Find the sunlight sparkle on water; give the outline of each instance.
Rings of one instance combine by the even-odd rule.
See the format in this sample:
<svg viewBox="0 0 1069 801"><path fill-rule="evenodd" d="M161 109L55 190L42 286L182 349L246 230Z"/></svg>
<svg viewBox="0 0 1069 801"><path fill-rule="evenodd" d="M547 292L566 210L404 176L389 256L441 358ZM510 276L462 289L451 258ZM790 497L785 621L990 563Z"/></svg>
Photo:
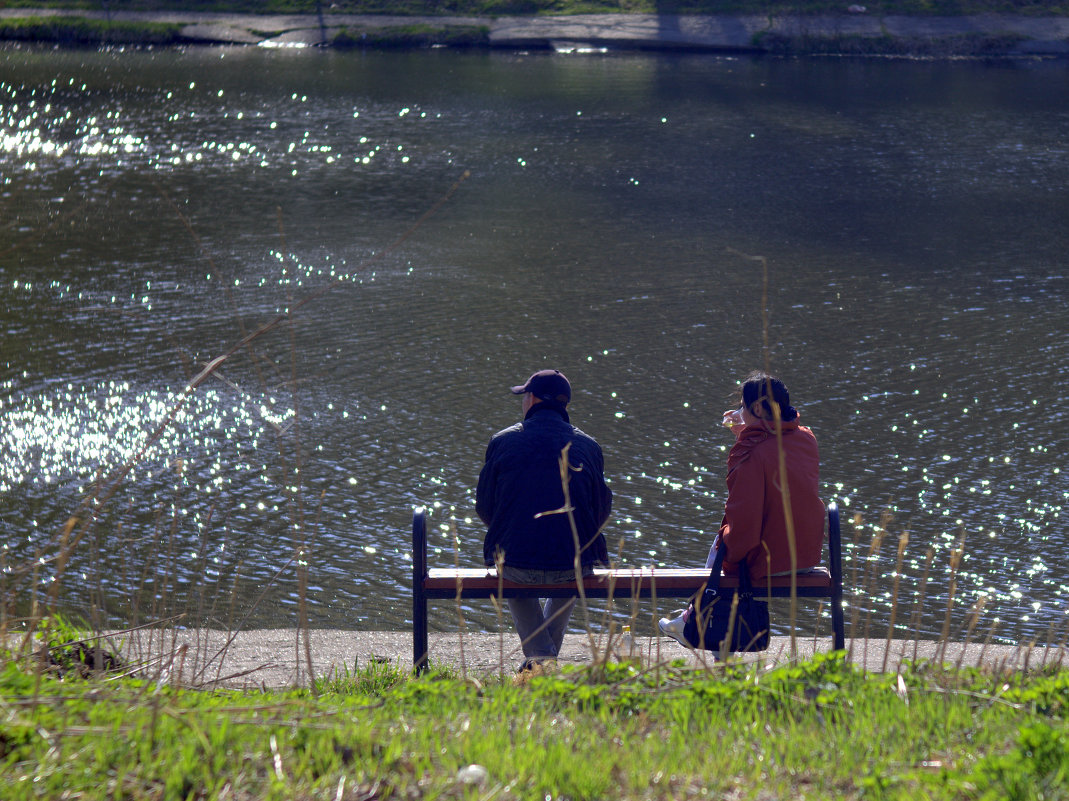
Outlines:
<svg viewBox="0 0 1069 801"><path fill-rule="evenodd" d="M0 486L16 536L2 545L30 558L44 528L53 532L105 472L130 460L174 403L185 378L234 341L236 322L253 327L290 309L312 290L342 281L325 326L297 381L301 419L291 411L285 337L264 347L269 377L243 375L236 360L194 393L176 423L148 448L111 513L147 554L156 532L153 510L198 523L177 550L186 560L214 510L220 538L242 530L237 559L276 566L294 531L289 512L298 474L324 493L324 537L335 560L390 576L401 558L394 546L377 548L384 530L395 524L391 514L410 502L456 515L461 537L479 538L473 517L467 409L425 410L408 401L408 391L362 393L376 366L410 352L414 385L453 362L452 346L472 334L452 325L437 339L432 325L394 327L394 318L437 324L456 316L449 292L460 292L475 318L497 304L481 305L494 265L481 266L469 240L454 240L458 212L468 213L500 181L522 191L487 214L503 224L465 232L472 240L499 243L501 232L524 222L519 196L582 202L593 220L598 206L646 202L677 172L690 148L708 155L710 130L718 151L731 139L754 170L766 157L782 174L785 141L824 159L822 180L840 182L860 212L818 236L826 247L805 253L805 219L765 219L744 190L709 199L716 225L700 225L698 211L710 203L681 203L688 181L673 188L673 225L701 232L701 270L681 269L654 213L597 223L636 261L661 264L666 281L632 270L627 258L582 282L580 303L598 313L610 302L639 303L606 316L598 335L576 344L589 375L680 379L680 389L722 362L693 318L730 305L732 318L751 311L730 268L707 288L722 240L738 240L744 223L762 249L783 235L772 269L795 260L790 285L771 295L773 334L797 343L796 353L829 363L805 365L812 384L799 394L825 454L823 500L858 514L844 545L847 572L871 565L880 583L893 574L915 593L927 571L944 588L954 553L958 598L968 608L983 595L1003 622L1031 618L1026 630L1068 609L1064 575L1065 472L1053 466L1062 450L1060 409L1038 408L1029 393L1052 383L1023 380L1036 363L999 373L991 359L1014 363L1003 343L1024 334L1039 363L1063 363L1063 340L1048 306L1065 291L1058 253L1037 269L1025 265L1045 261L1022 249L1021 266L994 270L995 249L983 264L959 263L970 246L933 248L946 262L915 271L909 254L860 247L844 269L833 256L835 228L860 231L884 217L863 205L891 185L906 198L911 182L936 203L998 180L1000 167L1053 196L1064 184L1056 130L1008 161L952 135L945 144L910 150L919 134L944 143L945 109L936 109L937 126L909 116L916 105L863 104L883 124L859 125L823 150L819 111L794 99L761 109L793 132L781 140L757 115L703 117L692 90L713 86L709 69L636 105L596 84L600 73L626 71L628 58L582 74L594 83L505 108L505 85L401 69L393 55L336 56L327 81L319 68L302 75L296 58L245 48L206 56L180 52L123 54L148 66L142 75L117 69L110 53L46 56L0 81L0 183L29 269L11 269L1 283L11 308L11 337L29 358L11 357L1 400ZM615 501L610 531L634 542L626 558L674 564L701 560L724 503L728 439L708 436L705 397L662 394L655 414L631 391L603 405L591 428L604 445ZM449 183L457 166L478 165L477 182L375 272L360 267L393 239L382 220L409 222ZM190 224L203 236L203 251L195 250L151 186L153 172ZM279 436L301 433L301 465L278 466ZM364 585L345 577L338 584L345 601L366 621ZM272 211L275 190L287 201L287 245L278 243ZM998 114L1012 141L1026 141L1036 126L1009 127L1030 113ZM853 602L877 617L891 604L885 588ZM104 240L105 223L118 214L135 245ZM724 339L724 349L754 361L755 344ZM850 320L842 351L825 323ZM900 567L894 545L903 529L912 533ZM574 130L577 162L557 145ZM752 170L721 169L725 188ZM910 313L882 321L883 309L912 304ZM508 343L472 338L467 353ZM449 466L413 467L412 452ZM922 162L920 156L954 152L945 165ZM835 362L859 380L837 384ZM526 62L520 87L544 66ZM886 153L912 154L888 171ZM1000 373L1001 387L985 388L985 375ZM871 540L883 535L882 551L870 559ZM426 415L444 414L442 436ZM626 202L605 187L628 185ZM408 431L420 431L412 443L399 444Z"/></svg>
<svg viewBox="0 0 1069 801"><path fill-rule="evenodd" d="M38 158L66 161L124 156L132 157L153 169L168 169L222 159L234 164L249 164L261 169L284 166L294 177L309 166L306 155L318 155L321 165L328 168L343 163L368 167L384 159L379 168L388 169L409 164L418 150L412 142L398 142L366 132L356 137L344 135L338 139L324 129L303 130L298 138L285 141L277 119L266 122L266 132L276 134L259 142L197 137L196 113L187 107L189 95L170 90L161 95L165 112L157 127L176 129L169 136L150 139L127 130L121 109L102 107L99 113L79 117L70 107L72 86L54 83L44 99L42 89L22 87L0 82L0 152L22 160L22 168L35 171ZM264 110L231 106L242 99L230 100L222 89L208 93L223 105L219 112L222 119L264 119ZM431 117L408 106L397 110L396 117L422 121L440 118L441 114ZM309 96L294 93L290 99L296 104L307 104ZM344 152L353 140L367 146L355 152ZM368 131L380 124L370 118L365 125ZM187 85L188 94L199 91L196 82ZM50 132L67 131L62 141ZM353 109L352 120L360 118L360 109ZM185 121L194 125L184 133ZM88 93L84 83L78 91Z"/></svg>

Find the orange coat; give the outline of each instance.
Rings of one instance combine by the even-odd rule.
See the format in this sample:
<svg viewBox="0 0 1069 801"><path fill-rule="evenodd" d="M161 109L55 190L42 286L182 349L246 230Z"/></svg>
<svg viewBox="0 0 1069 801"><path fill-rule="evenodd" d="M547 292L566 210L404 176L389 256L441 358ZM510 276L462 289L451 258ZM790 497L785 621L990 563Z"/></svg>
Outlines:
<svg viewBox="0 0 1069 801"><path fill-rule="evenodd" d="M719 535L728 547L723 572L736 575L740 561L747 561L752 579L792 570L785 510L780 486L777 438L771 424L746 426L729 453L727 478L728 496ZM796 549L796 571L820 564L824 532L824 506L819 496L819 454L815 435L796 420L782 423L782 436Z"/></svg>

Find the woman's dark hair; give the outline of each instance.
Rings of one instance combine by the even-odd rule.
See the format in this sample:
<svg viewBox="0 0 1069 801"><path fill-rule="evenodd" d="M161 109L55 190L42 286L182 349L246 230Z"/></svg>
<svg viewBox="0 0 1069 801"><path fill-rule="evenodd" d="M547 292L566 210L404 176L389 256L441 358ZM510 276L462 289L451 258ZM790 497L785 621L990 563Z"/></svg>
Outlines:
<svg viewBox="0 0 1069 801"><path fill-rule="evenodd" d="M739 400L746 408L750 408L756 403L761 403L767 419L773 419L773 413L770 398L780 407L780 419L786 422L794 420L798 417L798 412L790 403L789 393L782 381L762 371L754 371L748 375L739 388Z"/></svg>

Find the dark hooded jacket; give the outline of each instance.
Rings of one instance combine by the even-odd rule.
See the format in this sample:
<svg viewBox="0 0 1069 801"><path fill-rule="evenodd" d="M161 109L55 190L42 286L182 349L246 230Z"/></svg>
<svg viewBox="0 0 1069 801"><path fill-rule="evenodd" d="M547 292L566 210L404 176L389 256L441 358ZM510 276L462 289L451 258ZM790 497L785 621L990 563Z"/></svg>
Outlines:
<svg viewBox="0 0 1069 801"><path fill-rule="evenodd" d="M574 567L575 539L567 513L546 514L562 509L565 501L559 462L563 448L568 445L568 488L581 549L580 565L608 564L606 542L600 530L610 514L612 495L604 480L602 450L596 441L571 424L565 408L551 401L532 405L522 422L501 431L491 438L479 478L476 497L476 511L488 528L484 543L484 564L494 565L497 552L502 551L505 565L521 569L566 570Z"/></svg>

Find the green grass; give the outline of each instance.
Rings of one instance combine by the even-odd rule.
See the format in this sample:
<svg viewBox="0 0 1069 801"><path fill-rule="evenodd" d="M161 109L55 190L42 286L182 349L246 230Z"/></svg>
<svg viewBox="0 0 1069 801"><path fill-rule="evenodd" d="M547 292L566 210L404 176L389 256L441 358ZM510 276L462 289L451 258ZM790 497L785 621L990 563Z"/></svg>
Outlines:
<svg viewBox="0 0 1069 801"><path fill-rule="evenodd" d="M386 26L363 29L355 28L345 28L335 35L331 42L332 46L342 49L365 47L383 48L394 47L425 47L435 45L442 45L454 47L464 47L489 46L489 28L484 26L439 27L419 24L403 26Z"/></svg>
<svg viewBox="0 0 1069 801"><path fill-rule="evenodd" d="M121 44L138 44L167 45L181 43L181 26L176 24L148 22L105 21L72 16L68 17L29 17L13 19L0 19L0 39L18 41L45 41L78 45Z"/></svg>
<svg viewBox="0 0 1069 801"><path fill-rule="evenodd" d="M915 664L900 674L867 674L848 664L842 654L769 670L729 665L712 674L668 664L643 673L631 666L599 665L531 679L520 687L496 675L472 677L439 667L416 679L394 664L372 662L320 680L310 690L272 691L191 690L159 683L153 672L126 677L132 666L96 658L87 644L86 624L40 615L34 603L30 620L39 635L33 648L0 655L0 797L7 801L38 799L298 799L624 799L735 798L958 799L1069 799L1069 670L1022 675ZM29 582L0 583L5 605L37 594L37 573ZM485 771L460 772L474 763Z"/></svg>
<svg viewBox="0 0 1069 801"><path fill-rule="evenodd" d="M1056 799L1069 797L1069 671L1009 675L916 664L900 675L863 674L840 654L775 669L729 666L712 675L673 665L643 673L631 666L608 664L541 676L519 685L500 677L467 678L437 667L418 679L391 665L374 663L318 683L315 689L278 692L191 691L129 678L62 679L33 659L8 660L0 673L0 768L6 799L357 799L362 798L647 799L714 798Z"/></svg>
<svg viewBox="0 0 1069 801"><path fill-rule="evenodd" d="M922 39L898 38L887 35L878 37L844 35L830 36L788 36L774 32L764 32L756 35L754 44L769 53L783 55L800 55L829 54L858 56L879 55L944 58L956 56L1001 56L1016 51L1025 37L1015 34L986 35L975 33L952 36L933 37Z"/></svg>

